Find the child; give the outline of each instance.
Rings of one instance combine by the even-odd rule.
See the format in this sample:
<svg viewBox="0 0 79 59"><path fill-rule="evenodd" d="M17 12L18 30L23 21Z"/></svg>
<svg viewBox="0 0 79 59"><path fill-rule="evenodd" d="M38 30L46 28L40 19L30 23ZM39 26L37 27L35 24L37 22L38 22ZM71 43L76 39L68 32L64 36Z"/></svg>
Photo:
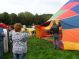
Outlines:
<svg viewBox="0 0 79 59"><path fill-rule="evenodd" d="M31 36L31 35L30 31L29 33L26 33L21 31L22 25L23 24L17 23L15 24L14 25L14 31L13 29L10 33L10 37L12 37L13 49L12 48L13 52L14 59L24 59L24 56L27 51L27 42L26 42L29 36Z"/></svg>

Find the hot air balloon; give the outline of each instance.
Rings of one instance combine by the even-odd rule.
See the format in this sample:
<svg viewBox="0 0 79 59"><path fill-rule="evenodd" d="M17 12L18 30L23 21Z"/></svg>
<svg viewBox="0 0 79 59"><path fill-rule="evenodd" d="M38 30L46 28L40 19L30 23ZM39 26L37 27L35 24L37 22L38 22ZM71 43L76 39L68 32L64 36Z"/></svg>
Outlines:
<svg viewBox="0 0 79 59"><path fill-rule="evenodd" d="M62 38L61 39L62 40L62 45L63 47L62 47L64 50L79 50L79 47L78 47L79 46L79 0L70 0L55 14L47 22L50 22L50 24L48 25L48 27L44 27L44 26L38 26L36 27L36 31L38 31L38 32L40 31L41 34L39 34L41 38L43 33L42 32L45 32L46 29L50 29L51 26L53 22L52 20L60 20L61 26L62 26ZM41 28L42 28L42 31L41 31ZM47 35L46 33L44 35ZM40 30L38 31L38 30Z"/></svg>

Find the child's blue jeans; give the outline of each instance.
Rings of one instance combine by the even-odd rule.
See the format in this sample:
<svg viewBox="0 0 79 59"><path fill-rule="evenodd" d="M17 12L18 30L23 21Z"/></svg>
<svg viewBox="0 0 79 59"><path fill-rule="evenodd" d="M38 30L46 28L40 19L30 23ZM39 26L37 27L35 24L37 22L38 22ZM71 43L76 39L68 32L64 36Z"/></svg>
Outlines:
<svg viewBox="0 0 79 59"><path fill-rule="evenodd" d="M14 54L14 59L24 59L25 54Z"/></svg>
<svg viewBox="0 0 79 59"><path fill-rule="evenodd" d="M58 34L56 33L52 36L54 36L54 48L57 49L55 48L59 49L60 47L60 39Z"/></svg>

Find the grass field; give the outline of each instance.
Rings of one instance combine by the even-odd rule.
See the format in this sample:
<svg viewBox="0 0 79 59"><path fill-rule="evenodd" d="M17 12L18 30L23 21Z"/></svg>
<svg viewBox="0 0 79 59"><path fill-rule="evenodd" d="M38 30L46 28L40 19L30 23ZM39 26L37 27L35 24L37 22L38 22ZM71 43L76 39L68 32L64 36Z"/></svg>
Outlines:
<svg viewBox="0 0 79 59"><path fill-rule="evenodd" d="M53 44L48 42L48 41L40 39L34 38L36 37L31 37L28 41L28 51L25 57L25 59L79 59L79 51L68 51L60 50L56 50L53 48ZM7 53L6 55L5 53L3 59L13 59L12 53Z"/></svg>

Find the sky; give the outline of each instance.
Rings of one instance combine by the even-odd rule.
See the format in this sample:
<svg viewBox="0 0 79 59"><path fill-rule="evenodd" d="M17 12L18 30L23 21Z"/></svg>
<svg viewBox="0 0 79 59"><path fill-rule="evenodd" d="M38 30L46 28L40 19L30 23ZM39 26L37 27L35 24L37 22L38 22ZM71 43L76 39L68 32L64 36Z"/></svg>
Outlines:
<svg viewBox="0 0 79 59"><path fill-rule="evenodd" d="M18 14L18 13L27 11L32 13L33 14L37 14L35 13L40 14L53 14L57 12L68 0L0 0L0 13L6 12L10 13L14 13Z"/></svg>

